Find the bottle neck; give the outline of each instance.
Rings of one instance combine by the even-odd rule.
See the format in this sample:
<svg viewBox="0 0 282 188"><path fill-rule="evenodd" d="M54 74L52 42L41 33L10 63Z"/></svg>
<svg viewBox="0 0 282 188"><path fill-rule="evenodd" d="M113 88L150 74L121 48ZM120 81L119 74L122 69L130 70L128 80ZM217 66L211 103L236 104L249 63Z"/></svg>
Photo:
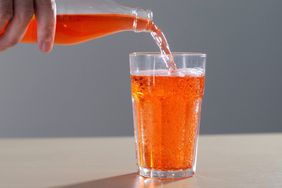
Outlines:
<svg viewBox="0 0 282 188"><path fill-rule="evenodd" d="M136 32L145 32L150 30L153 19L153 14L151 10L135 9L133 9L132 12L132 14L135 18L133 22L133 30Z"/></svg>

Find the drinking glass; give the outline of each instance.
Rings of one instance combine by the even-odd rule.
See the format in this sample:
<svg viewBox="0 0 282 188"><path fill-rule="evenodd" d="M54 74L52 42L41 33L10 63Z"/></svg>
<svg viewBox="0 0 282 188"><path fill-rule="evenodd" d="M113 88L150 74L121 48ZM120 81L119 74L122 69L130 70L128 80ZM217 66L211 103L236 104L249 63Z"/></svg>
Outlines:
<svg viewBox="0 0 282 188"><path fill-rule="evenodd" d="M194 174L196 169L197 149L198 138L200 122L202 97L204 93L205 69L206 55L201 53L173 53L174 61L177 67L177 71L169 71L166 66L164 59L160 53L147 53L135 52L130 55L130 64L131 86L133 109L134 128L136 155L139 172L141 176L153 178L178 178L189 177Z"/></svg>

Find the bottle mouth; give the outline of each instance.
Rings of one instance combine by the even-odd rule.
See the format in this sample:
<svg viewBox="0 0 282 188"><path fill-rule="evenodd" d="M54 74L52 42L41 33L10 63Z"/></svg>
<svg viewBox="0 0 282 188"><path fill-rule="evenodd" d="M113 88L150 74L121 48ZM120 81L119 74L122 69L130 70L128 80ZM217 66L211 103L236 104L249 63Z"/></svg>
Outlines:
<svg viewBox="0 0 282 188"><path fill-rule="evenodd" d="M145 10L147 17L147 19L152 20L153 20L153 12L151 10L147 9L148 10Z"/></svg>
<svg viewBox="0 0 282 188"><path fill-rule="evenodd" d="M143 18L149 20L153 20L153 13L152 11L148 9L144 10L145 9L138 9L140 8L132 10L132 14L136 16L136 18Z"/></svg>
<svg viewBox="0 0 282 188"><path fill-rule="evenodd" d="M135 32L142 32L147 31L150 26L151 23L153 19L153 12L151 10L145 9L147 10L141 9L134 9L132 12L132 13L135 17L135 19L133 23L133 27ZM143 24L138 23L140 22L143 22L144 25L144 21L146 22L146 25L140 26L142 27L138 26ZM141 21L140 19L141 17Z"/></svg>

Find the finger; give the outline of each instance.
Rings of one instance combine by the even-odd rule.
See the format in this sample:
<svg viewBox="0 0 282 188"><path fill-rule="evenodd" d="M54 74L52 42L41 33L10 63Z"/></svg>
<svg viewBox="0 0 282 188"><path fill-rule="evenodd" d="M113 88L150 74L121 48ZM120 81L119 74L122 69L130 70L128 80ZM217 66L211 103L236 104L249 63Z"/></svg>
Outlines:
<svg viewBox="0 0 282 188"><path fill-rule="evenodd" d="M37 40L39 48L44 52L49 52L52 50L54 41L55 34L56 18L56 7L55 0L35 0L35 12L38 25L37 26Z"/></svg>
<svg viewBox="0 0 282 188"><path fill-rule="evenodd" d="M0 33L4 32L3 30L7 24L13 16L13 0L0 0L0 31L1 31Z"/></svg>
<svg viewBox="0 0 282 188"><path fill-rule="evenodd" d="M0 51L13 46L19 42L23 36L26 30L30 20L32 17L34 12L33 5L33 1L31 0L14 0L14 14L13 18L9 23L6 29L4 34L0 37Z"/></svg>

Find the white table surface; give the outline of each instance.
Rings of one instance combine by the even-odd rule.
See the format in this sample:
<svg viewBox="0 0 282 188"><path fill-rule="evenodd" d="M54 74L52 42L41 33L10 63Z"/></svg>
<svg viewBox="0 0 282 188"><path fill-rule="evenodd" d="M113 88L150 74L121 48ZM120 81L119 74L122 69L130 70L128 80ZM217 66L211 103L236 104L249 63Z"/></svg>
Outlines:
<svg viewBox="0 0 282 188"><path fill-rule="evenodd" d="M136 170L133 138L129 137L111 138L75 138L21 139L0 139L0 188L33 188L48 187L71 188L109 188L113 187L124 188L137 188L142 187L159 188L206 188L214 187L217 188L259 188L263 187L272 188L282 188L282 134L255 134L251 135L200 136L197 172L195 176L191 178L174 181L165 181L145 179L136 175Z"/></svg>

